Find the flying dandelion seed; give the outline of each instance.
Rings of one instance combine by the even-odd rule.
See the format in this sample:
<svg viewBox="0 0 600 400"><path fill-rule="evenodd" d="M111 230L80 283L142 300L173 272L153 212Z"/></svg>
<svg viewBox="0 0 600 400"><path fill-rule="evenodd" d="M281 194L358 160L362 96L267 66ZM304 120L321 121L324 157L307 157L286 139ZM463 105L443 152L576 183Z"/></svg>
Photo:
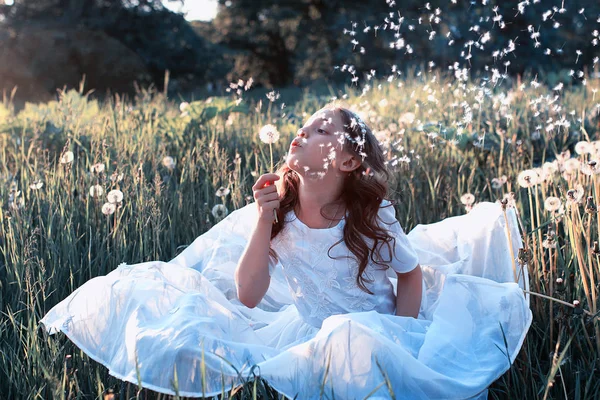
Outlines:
<svg viewBox="0 0 600 400"><path fill-rule="evenodd" d="M59 162L62 164L68 164L72 163L74 159L74 155L72 151L67 151L61 155Z"/></svg>
<svg viewBox="0 0 600 400"><path fill-rule="evenodd" d="M225 205L221 204L216 204L212 209L212 215L217 219L221 219L228 215L228 210Z"/></svg>
<svg viewBox="0 0 600 400"><path fill-rule="evenodd" d="M116 210L116 205L113 203L104 203L101 210L104 215L112 215Z"/></svg>
<svg viewBox="0 0 600 400"><path fill-rule="evenodd" d="M227 196L230 192L230 189L224 187L220 187L216 192L215 195L218 197L223 197Z"/></svg>
<svg viewBox="0 0 600 400"><path fill-rule="evenodd" d="M116 189L109 191L107 195L107 200L111 203L116 204L121 203L123 199L123 194L120 190Z"/></svg>
<svg viewBox="0 0 600 400"><path fill-rule="evenodd" d="M550 196L545 199L544 203L544 207L547 211L552 212L558 211L560 208L562 204L561 200L559 198L552 196Z"/></svg>

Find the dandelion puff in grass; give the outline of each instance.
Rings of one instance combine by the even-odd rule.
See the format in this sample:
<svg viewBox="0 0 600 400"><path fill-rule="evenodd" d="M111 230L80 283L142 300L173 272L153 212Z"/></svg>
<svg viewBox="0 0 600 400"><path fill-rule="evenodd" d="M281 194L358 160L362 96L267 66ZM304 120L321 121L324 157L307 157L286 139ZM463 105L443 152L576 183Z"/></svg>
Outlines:
<svg viewBox="0 0 600 400"><path fill-rule="evenodd" d="M581 185L577 185L575 189L570 189L567 193L567 204L568 204L572 205L581 203L582 200L584 195L584 190L582 186Z"/></svg>
<svg viewBox="0 0 600 400"><path fill-rule="evenodd" d="M230 192L229 188L221 187L216 191L215 195L218 197L222 197L227 196Z"/></svg>
<svg viewBox="0 0 600 400"><path fill-rule="evenodd" d="M473 205L475 201L475 197L473 194L469 193L466 193L462 195L460 199L461 203L466 206L471 206Z"/></svg>
<svg viewBox="0 0 600 400"><path fill-rule="evenodd" d="M584 164L581 164L580 171L585 175L591 176L600 173L600 165L597 160L591 160Z"/></svg>
<svg viewBox="0 0 600 400"><path fill-rule="evenodd" d="M503 184L499 178L493 178L491 181L491 187L496 190L501 189Z"/></svg>
<svg viewBox="0 0 600 400"><path fill-rule="evenodd" d="M176 164L176 162L173 157L169 156L165 156L162 161L162 165L166 167L167 169L172 170L175 168Z"/></svg>
<svg viewBox="0 0 600 400"><path fill-rule="evenodd" d="M44 184L42 181L35 181L29 185L29 188L32 190L38 190L42 188Z"/></svg>
<svg viewBox="0 0 600 400"><path fill-rule="evenodd" d="M108 201L113 204L116 204L122 202L123 198L123 194L120 190L116 189L115 189L108 192L107 197Z"/></svg>
<svg viewBox="0 0 600 400"><path fill-rule="evenodd" d="M92 164L91 171L92 173L99 174L104 172L105 170L105 164L103 163L97 163L93 165Z"/></svg>
<svg viewBox="0 0 600 400"><path fill-rule="evenodd" d="M74 159L74 155L72 151L66 151L61 155L60 160L59 160L61 164L70 164L72 163Z"/></svg>
<svg viewBox="0 0 600 400"><path fill-rule="evenodd" d="M98 198L103 195L104 191L101 185L92 185L94 186L90 187L89 193L91 197L96 198Z"/></svg>
<svg viewBox="0 0 600 400"><path fill-rule="evenodd" d="M593 144L589 142L585 141L581 141L577 143L576 144L574 149L577 154L582 155L593 153L595 152L595 148Z"/></svg>
<svg viewBox="0 0 600 400"><path fill-rule="evenodd" d="M102 213L105 215L112 215L116 210L116 205L113 203L111 203L107 202L109 203L104 203L102 207Z"/></svg>
<svg viewBox="0 0 600 400"><path fill-rule="evenodd" d="M180 112L185 112L185 110L189 107L189 103L187 102L181 102L179 106Z"/></svg>
<svg viewBox="0 0 600 400"><path fill-rule="evenodd" d="M539 182L539 177L536 171L529 169L520 172L517 178L517 181L520 186L524 188L529 188L534 186L538 184Z"/></svg>
<svg viewBox="0 0 600 400"><path fill-rule="evenodd" d="M562 202L558 197L550 196L545 199L544 203L544 207L547 211L552 212L558 211L562 204Z"/></svg>
<svg viewBox="0 0 600 400"><path fill-rule="evenodd" d="M228 215L228 210L225 205L221 204L216 204L212 209L212 215L217 219L221 219Z"/></svg>
<svg viewBox="0 0 600 400"><path fill-rule="evenodd" d="M581 163L578 158L570 158L563 163L563 171L567 173L568 174L572 174L576 172L580 167Z"/></svg>

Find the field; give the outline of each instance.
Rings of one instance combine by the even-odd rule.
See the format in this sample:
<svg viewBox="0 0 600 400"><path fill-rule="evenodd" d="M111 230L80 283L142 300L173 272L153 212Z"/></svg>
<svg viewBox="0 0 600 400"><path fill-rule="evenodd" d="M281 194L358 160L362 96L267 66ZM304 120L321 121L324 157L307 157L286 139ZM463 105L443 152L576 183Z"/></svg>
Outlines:
<svg viewBox="0 0 600 400"><path fill-rule="evenodd" d="M115 269L121 262L168 261L227 214L251 201L254 178L270 169L270 148L258 139L258 130L269 122L277 126L282 138L272 146L275 163L280 162L297 130L310 114L339 94L333 87L325 96L304 92L284 106L285 96L254 96L243 81L227 95L186 103L150 89L140 89L134 99L113 96L101 102L91 99L83 89L61 92L58 101L27 106L16 112L8 95L0 106L0 310L0 392L4 398L101 398L112 388L124 398L152 398L154 394L110 377L106 369L88 357L62 335L49 337L37 324L49 309L89 279ZM586 85L547 86L528 77L485 84L447 79L433 73L414 75L410 79L376 82L365 93L348 88L346 102L376 131L394 175L390 196L398 201L398 219L405 229L467 212L476 201L504 201L518 210L526 250L519 254L519 261L528 267L534 321L519 356L508 372L490 387L490 398L592 399L600 397L598 296L600 276L597 204L600 200L600 143L598 139L600 104L599 79L589 79ZM275 398L273 391L260 381L239 387L234 398Z"/></svg>

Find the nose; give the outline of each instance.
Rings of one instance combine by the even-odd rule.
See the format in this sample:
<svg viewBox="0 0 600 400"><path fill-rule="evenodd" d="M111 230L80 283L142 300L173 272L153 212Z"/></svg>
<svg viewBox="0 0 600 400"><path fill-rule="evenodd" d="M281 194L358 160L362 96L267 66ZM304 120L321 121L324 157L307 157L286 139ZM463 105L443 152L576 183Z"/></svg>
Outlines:
<svg viewBox="0 0 600 400"><path fill-rule="evenodd" d="M304 132L302 128L300 128L299 130L298 128L297 135L297 136L304 137L306 136L305 130Z"/></svg>

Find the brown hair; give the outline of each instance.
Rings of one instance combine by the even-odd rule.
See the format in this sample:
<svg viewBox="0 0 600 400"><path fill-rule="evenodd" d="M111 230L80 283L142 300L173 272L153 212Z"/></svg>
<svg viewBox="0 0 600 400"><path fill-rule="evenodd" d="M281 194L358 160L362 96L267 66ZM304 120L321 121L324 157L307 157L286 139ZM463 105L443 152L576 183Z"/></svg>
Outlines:
<svg viewBox="0 0 600 400"><path fill-rule="evenodd" d="M380 260L379 251L374 251L385 242L389 248L389 241L396 239L389 235L387 230L378 225L377 218L381 203L388 191L388 182L390 175L385 164L385 160L382 148L368 126L353 112L341 106L330 104L322 109L332 109L340 113L344 128L344 136L343 149L347 152L361 158L362 164L347 176L343 185L341 199L347 208L346 222L343 231L343 238L330 247L329 251L336 245L344 241L349 250L353 253L358 264L358 272L356 278L356 282L359 288L368 293L373 294L366 286L364 282L373 282L364 276L369 258L376 264L386 268L391 259L386 261ZM296 209L298 202L298 194L299 180L297 173L285 163L275 172L282 178L276 182L280 195L280 206L277 211L278 222L272 226L271 240L277 236L284 226L284 216L290 211ZM365 238L373 240L373 245L370 249ZM323 217L327 218L323 213L323 208L332 204L327 204L319 211ZM270 253L277 259L276 253L270 248ZM376 252L379 260L374 258ZM391 201L390 207L395 204Z"/></svg>

